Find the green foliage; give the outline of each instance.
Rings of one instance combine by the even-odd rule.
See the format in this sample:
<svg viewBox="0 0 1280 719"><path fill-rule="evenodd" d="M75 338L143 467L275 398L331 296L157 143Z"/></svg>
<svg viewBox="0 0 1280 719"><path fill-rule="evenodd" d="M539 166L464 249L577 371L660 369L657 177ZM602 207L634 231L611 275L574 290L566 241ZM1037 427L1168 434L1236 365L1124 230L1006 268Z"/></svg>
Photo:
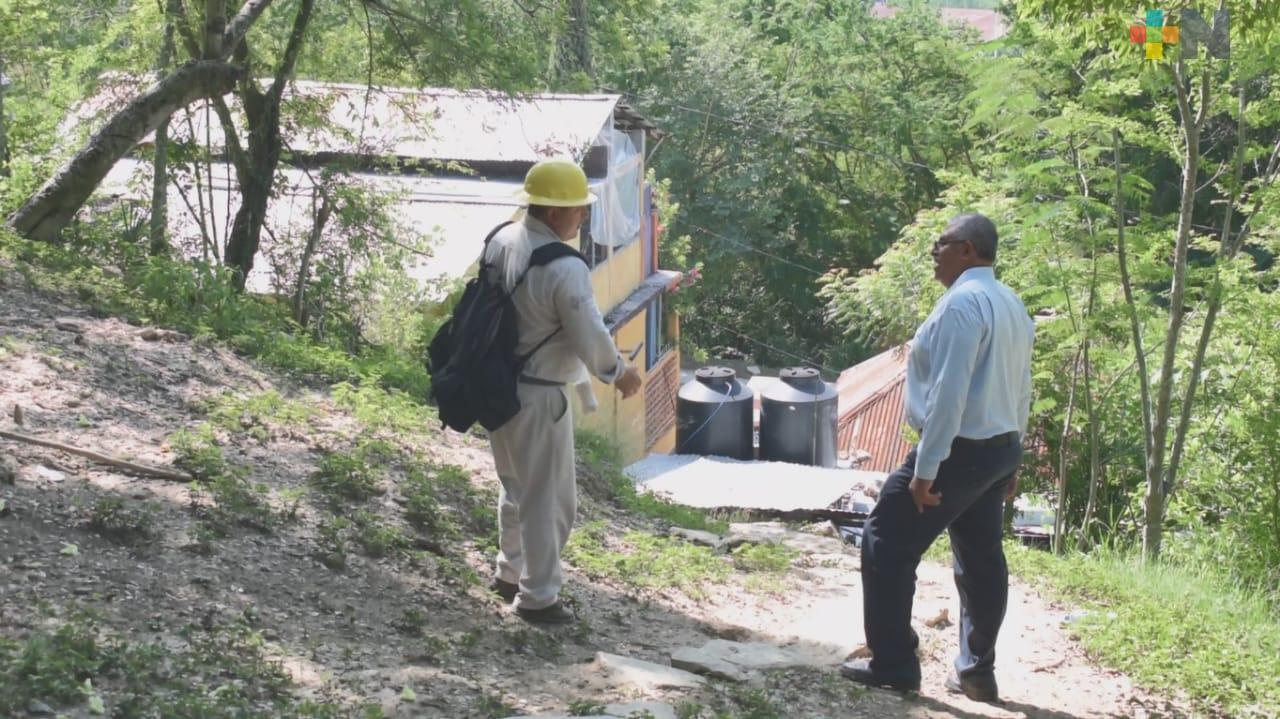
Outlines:
<svg viewBox="0 0 1280 719"><path fill-rule="evenodd" d="M662 590L675 589L695 599L706 596L705 585L709 583L723 583L729 579L731 569L728 563L710 549L678 540L636 531L626 533L616 549L609 547L604 521L596 521L577 529L571 537L565 556L575 566L589 575L620 582L632 587Z"/></svg>
<svg viewBox="0 0 1280 719"><path fill-rule="evenodd" d="M182 428L169 437L169 444L175 455L175 465L192 473L197 482L192 498L194 513L201 519L205 536L224 536L235 526L247 527L263 532L271 532L285 517L272 506L266 484L249 482L247 468L232 465L225 459L212 425L204 422L191 429ZM201 493L207 493L210 501L206 503L200 500Z"/></svg>
<svg viewBox="0 0 1280 719"><path fill-rule="evenodd" d="M331 452L322 459L318 468L311 478L311 484L332 507L339 507L351 502L361 503L385 491L383 484L387 466L396 456L396 449L386 442L364 438L360 440L350 452Z"/></svg>
<svg viewBox="0 0 1280 719"><path fill-rule="evenodd" d="M415 465L400 485L400 491L405 497L405 518L422 532L433 538L448 539L457 536L458 528L439 501L440 485L452 485L455 489L465 483L469 490L469 482L464 470L450 466L430 469Z"/></svg>
<svg viewBox="0 0 1280 719"><path fill-rule="evenodd" d="M396 555L408 549L411 543L408 537L397 528L381 521L376 514L363 509L355 514L353 519L357 542L368 557L381 558Z"/></svg>
<svg viewBox="0 0 1280 719"><path fill-rule="evenodd" d="M765 543L759 544L750 543L741 545L733 550L731 554L734 568L740 571L752 573L761 573L781 575L787 572L798 555L796 551L782 544Z"/></svg>
<svg viewBox="0 0 1280 719"><path fill-rule="evenodd" d="M609 84L634 94L634 104L668 134L651 160L657 176L670 181L663 193L680 212L668 222L662 259L676 269L700 268L701 280L681 293L682 339L716 356L749 358L761 364L793 363L805 357L838 369L865 355L867 349L826 320L823 304L815 295L820 278L831 269L864 267L891 243L900 227L919 210L930 206L941 188L937 173L964 168L972 141L959 108L969 87L970 46L932 11L912 5L886 21L868 18L866 3L846 0L817 6L795 3L679 2L618 20L633 42L655 52L602 63Z"/></svg>
<svg viewBox="0 0 1280 719"><path fill-rule="evenodd" d="M590 700L572 700L567 707L567 712L569 716L587 716L603 714L606 705L602 703L594 702Z"/></svg>
<svg viewBox="0 0 1280 719"><path fill-rule="evenodd" d="M1135 557L1104 552L1094 556L1063 558L1011 544L1006 547L1012 572L1033 578L1091 611L1070 628L1081 637L1086 647L1111 666L1122 667L1138 682L1158 691L1183 693L1195 702L1197 710L1211 715L1239 717L1269 717L1280 702L1280 688L1273 679L1280 670L1280 621L1264 596L1239 586L1221 571L1194 572L1171 565L1142 564Z"/></svg>
<svg viewBox="0 0 1280 719"><path fill-rule="evenodd" d="M118 543L130 545L153 539L157 536L155 517L158 508L153 503L139 504L129 503L118 497L106 497L95 502L89 513L88 525L91 530Z"/></svg>
<svg viewBox="0 0 1280 719"><path fill-rule="evenodd" d="M262 638L242 625L223 626L210 633L187 633L184 644L176 647L160 643L133 644L106 634L90 618L76 617L49 630L39 630L20 640L0 638L0 713L10 717L26 711L32 700L41 700L57 707L92 713L95 697L110 716L178 716L208 719L287 717L363 717L361 708L295 697L287 674L276 660L269 659Z"/></svg>
<svg viewBox="0 0 1280 719"><path fill-rule="evenodd" d="M383 377L375 374L364 375L358 383L340 382L332 387L333 398L338 405L351 411L355 417L372 430L400 434L424 432L434 416L434 412L413 399L411 395L393 388L384 388L381 384Z"/></svg>
<svg viewBox="0 0 1280 719"><path fill-rule="evenodd" d="M261 440L265 440L273 428L292 429L305 428L309 420L315 416L317 410L306 402L284 398L274 389L259 394L247 396L229 395L220 395L210 400L207 409L210 421L225 430L231 432L245 431L256 436Z"/></svg>
<svg viewBox="0 0 1280 719"><path fill-rule="evenodd" d="M192 429L182 428L169 437L168 442L175 455L174 465L189 472L198 479L205 480L215 478L228 473L229 469L211 425L202 423Z"/></svg>
<svg viewBox="0 0 1280 719"><path fill-rule="evenodd" d="M329 568L339 572L346 567L348 543L351 525L350 521L341 517L324 517L317 527L317 536L318 554L322 563Z"/></svg>
<svg viewBox="0 0 1280 719"><path fill-rule="evenodd" d="M727 523L712 518L704 511L675 504L653 496L637 492L633 483L622 471L622 464L619 451L615 443L600 434L580 429L575 436L578 465L578 481L587 493L618 504L632 513L655 519L672 526L704 530L722 534L727 530Z"/></svg>

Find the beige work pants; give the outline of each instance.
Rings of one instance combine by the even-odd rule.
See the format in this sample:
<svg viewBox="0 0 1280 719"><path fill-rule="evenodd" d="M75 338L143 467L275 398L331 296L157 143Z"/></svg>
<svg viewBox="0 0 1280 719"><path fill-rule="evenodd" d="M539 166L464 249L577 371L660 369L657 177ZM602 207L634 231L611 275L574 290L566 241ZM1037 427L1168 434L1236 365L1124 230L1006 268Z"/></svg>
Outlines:
<svg viewBox="0 0 1280 719"><path fill-rule="evenodd" d="M516 388L522 407L517 415L489 436L501 487L498 510L499 532L499 551L497 555L497 577L520 586L515 606L533 610L555 604L563 581L560 557L571 531L577 508L572 415L564 388L521 383Z"/></svg>

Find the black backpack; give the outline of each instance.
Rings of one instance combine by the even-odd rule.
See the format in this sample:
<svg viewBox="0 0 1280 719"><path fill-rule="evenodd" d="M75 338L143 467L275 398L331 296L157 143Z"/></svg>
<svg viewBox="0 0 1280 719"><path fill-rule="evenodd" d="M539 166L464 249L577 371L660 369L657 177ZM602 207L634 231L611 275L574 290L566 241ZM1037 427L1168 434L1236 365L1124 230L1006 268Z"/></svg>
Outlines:
<svg viewBox="0 0 1280 719"><path fill-rule="evenodd" d="M468 282L449 320L437 331L428 348L428 370L431 376L430 401L436 405L443 424L457 431L465 431L477 422L488 431L496 430L517 414L521 406L515 392L518 376L529 358L560 330L555 331L524 356L516 355L518 332L515 309L511 297L527 276L527 268L509 294L491 275L491 264L484 259L489 243L496 234L512 222L505 222L493 229L485 239L479 273ZM560 257L575 256L586 263L581 254L563 242L553 242L535 249L530 256L529 267L544 265Z"/></svg>

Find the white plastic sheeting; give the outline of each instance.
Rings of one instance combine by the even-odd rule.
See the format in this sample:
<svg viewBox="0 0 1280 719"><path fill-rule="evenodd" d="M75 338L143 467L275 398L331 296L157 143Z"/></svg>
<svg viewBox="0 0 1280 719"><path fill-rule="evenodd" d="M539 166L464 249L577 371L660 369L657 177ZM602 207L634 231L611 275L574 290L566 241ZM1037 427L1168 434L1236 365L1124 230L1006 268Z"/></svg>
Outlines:
<svg viewBox="0 0 1280 719"><path fill-rule="evenodd" d="M598 143L610 146L607 177L592 183L592 190L600 199L592 209L590 231L594 242L617 249L627 245L638 237L642 222L642 158L627 133L608 127L601 133Z"/></svg>

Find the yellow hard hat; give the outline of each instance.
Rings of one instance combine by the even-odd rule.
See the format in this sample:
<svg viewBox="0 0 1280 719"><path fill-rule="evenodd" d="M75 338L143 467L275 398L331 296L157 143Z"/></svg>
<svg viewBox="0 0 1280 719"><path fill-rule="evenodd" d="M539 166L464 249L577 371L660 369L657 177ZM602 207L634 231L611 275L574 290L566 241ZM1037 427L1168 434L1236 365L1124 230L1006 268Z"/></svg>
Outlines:
<svg viewBox="0 0 1280 719"><path fill-rule="evenodd" d="M528 172L525 179L523 190L517 193L520 200L526 204L557 207L575 207L588 205L596 201L597 197L588 190L587 179L583 170L573 161L567 158L554 158L536 162Z"/></svg>

